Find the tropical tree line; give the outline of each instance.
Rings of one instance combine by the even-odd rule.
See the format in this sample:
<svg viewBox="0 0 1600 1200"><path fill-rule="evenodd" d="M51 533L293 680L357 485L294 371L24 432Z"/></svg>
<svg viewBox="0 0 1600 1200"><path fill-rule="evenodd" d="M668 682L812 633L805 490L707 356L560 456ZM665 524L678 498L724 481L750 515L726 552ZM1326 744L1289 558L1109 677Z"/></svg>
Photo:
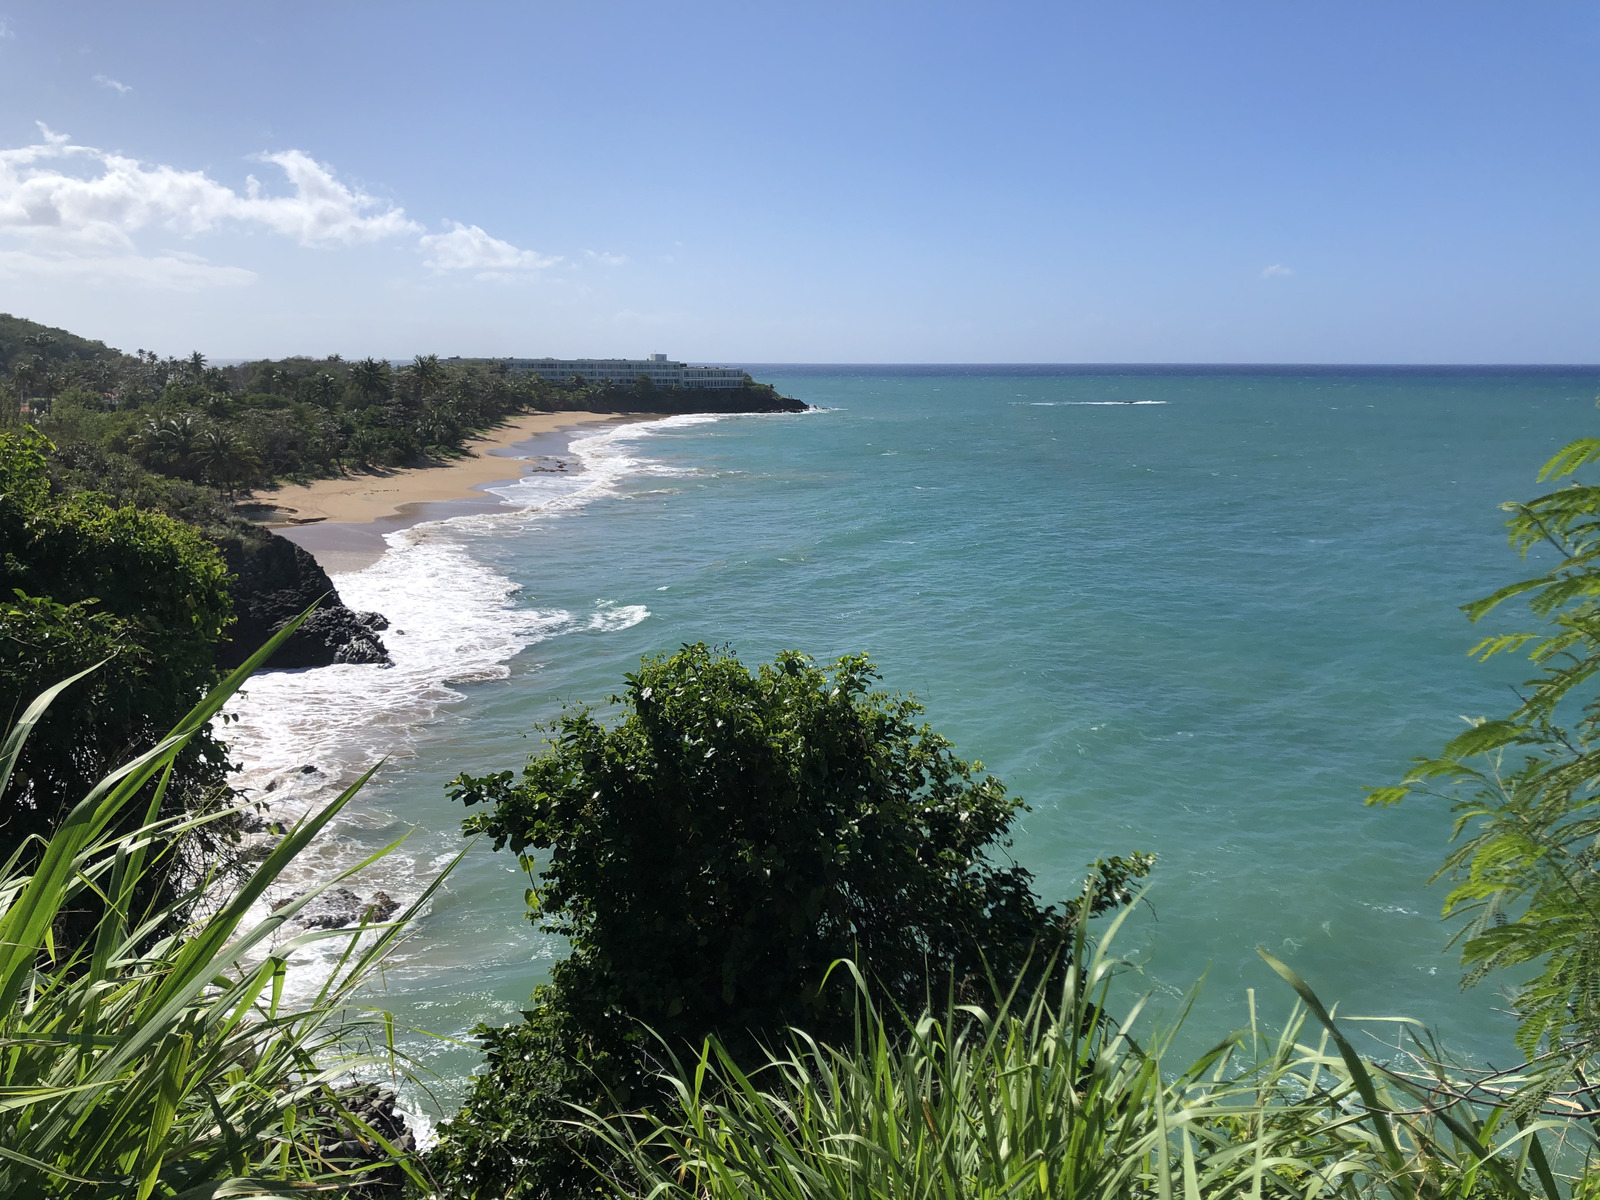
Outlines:
<svg viewBox="0 0 1600 1200"><path fill-rule="evenodd" d="M118 456L151 473L215 489L231 497L241 489L343 474L349 470L416 465L463 453L467 439L518 412L563 410L628 411L693 411L705 396L656 386L648 382L587 384L577 378L558 384L498 361L445 360L427 353L399 366L381 358L298 357L217 366L197 351L180 358L140 349L129 355L66 333L0 313L0 418L37 427L62 449ZM749 381L744 408L771 408L775 392ZM735 389L732 412L744 394Z"/></svg>
<svg viewBox="0 0 1600 1200"><path fill-rule="evenodd" d="M102 452L125 456L147 471L232 493L242 488L339 474L353 468L393 467L461 453L466 438L516 412L560 406L564 396L543 381L477 365L448 367L433 355L420 356L400 369L383 360L295 359L214 368L198 352L187 359L157 359L149 353L113 364L68 361L52 374L38 371L29 358L12 368L8 381L19 416L65 447L84 443Z"/></svg>

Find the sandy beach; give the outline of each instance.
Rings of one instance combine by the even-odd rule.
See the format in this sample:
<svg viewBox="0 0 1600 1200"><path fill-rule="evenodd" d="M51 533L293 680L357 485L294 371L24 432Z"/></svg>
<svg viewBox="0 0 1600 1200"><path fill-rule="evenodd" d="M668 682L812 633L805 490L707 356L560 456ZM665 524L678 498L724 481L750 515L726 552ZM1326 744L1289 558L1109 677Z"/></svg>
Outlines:
<svg viewBox="0 0 1600 1200"><path fill-rule="evenodd" d="M440 519L474 511L492 511L498 499L483 492L487 485L520 478L540 456L537 450L519 453L519 444L578 428L651 419L642 415L567 411L524 414L468 442L469 455L433 466L361 472L308 484L258 490L240 504L254 519L311 552L331 576L361 570L377 560L386 549L385 535L421 521ZM554 445L564 447L564 441L550 438Z"/></svg>
<svg viewBox="0 0 1600 1200"><path fill-rule="evenodd" d="M482 486L519 477L527 470L527 462L510 452L512 446L536 436L574 427L640 419L635 416L574 411L525 414L468 442L468 456L427 467L381 470L258 491L247 498L244 505L259 510L261 523L274 528L303 526L321 522L365 524L396 515L407 505L482 498Z"/></svg>

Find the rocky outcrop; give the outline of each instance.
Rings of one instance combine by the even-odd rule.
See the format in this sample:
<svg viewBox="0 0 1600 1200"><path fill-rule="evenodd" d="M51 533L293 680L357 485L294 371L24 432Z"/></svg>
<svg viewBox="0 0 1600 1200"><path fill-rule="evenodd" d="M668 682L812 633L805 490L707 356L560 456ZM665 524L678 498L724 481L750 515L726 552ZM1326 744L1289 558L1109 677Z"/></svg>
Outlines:
<svg viewBox="0 0 1600 1200"><path fill-rule="evenodd" d="M400 904L383 891L375 891L366 901L347 888L336 887L320 894L294 915L291 923L307 930L344 928L364 923L373 924L387 921L400 909ZM299 898L300 892L273 905L274 912Z"/></svg>
<svg viewBox="0 0 1600 1200"><path fill-rule="evenodd" d="M396 1108L397 1097L391 1090L370 1084L359 1084L339 1093L338 1108L324 1108L324 1115L333 1117L332 1127L322 1140L321 1149L325 1158L359 1174L359 1181L340 1193L354 1200L397 1200L405 1194L406 1175L371 1134L377 1133L401 1156L416 1152L415 1138L403 1115Z"/></svg>
<svg viewBox="0 0 1600 1200"><path fill-rule="evenodd" d="M289 669L347 663L387 663L391 660L378 634L389 625L381 614L356 612L343 605L330 578L308 551L270 531L253 527L215 540L231 573L236 577L230 588L237 620L216 653L219 668L235 668L287 622L320 599L320 605L267 663L265 669Z"/></svg>

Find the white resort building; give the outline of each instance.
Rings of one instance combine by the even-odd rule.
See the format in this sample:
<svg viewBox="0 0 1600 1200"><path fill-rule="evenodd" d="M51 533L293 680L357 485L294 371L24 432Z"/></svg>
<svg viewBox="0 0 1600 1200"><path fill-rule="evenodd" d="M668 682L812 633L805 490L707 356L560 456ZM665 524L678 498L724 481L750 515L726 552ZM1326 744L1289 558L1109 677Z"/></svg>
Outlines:
<svg viewBox="0 0 1600 1200"><path fill-rule="evenodd" d="M669 361L665 354L654 354L648 359L585 359L565 360L546 358L510 360L509 366L530 371L551 382L566 382L577 376L589 383L608 381L631 383L643 375L659 387L736 389L744 386L745 374L741 369L718 366L691 366L683 362Z"/></svg>

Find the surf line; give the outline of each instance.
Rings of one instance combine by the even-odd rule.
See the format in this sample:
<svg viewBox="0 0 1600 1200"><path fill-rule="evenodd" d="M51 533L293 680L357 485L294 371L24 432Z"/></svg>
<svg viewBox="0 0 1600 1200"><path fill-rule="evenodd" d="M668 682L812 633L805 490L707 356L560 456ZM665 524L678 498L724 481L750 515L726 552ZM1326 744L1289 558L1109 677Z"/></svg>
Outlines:
<svg viewBox="0 0 1600 1200"><path fill-rule="evenodd" d="M474 557L469 545L480 538L512 536L527 523L579 514L595 500L620 494L632 477L696 473L641 455L633 444L660 429L693 427L719 418L684 415L622 426L573 439L567 449L581 467L573 472L534 474L493 489L502 507L409 526L385 535L386 550L366 568L339 574L339 586L347 605L386 614L391 665L344 664L257 676L229 706L230 721L222 731L240 771L237 784L249 802L264 802L268 808L247 838L247 849L268 848L277 840L272 826L287 826L329 800L377 761L414 758L427 730L446 707L467 699L455 685L509 678L513 659L531 645L572 633L616 633L651 617L647 606L602 598L586 613L518 604L520 584ZM381 781L373 781L370 794L341 814L339 830L330 830L263 901L263 917L274 902L316 886L392 839L396 815L387 810ZM454 846L450 831L418 829L403 847L361 873L360 897L348 893L318 919L333 925L352 923L373 906L366 893L400 904L416 896ZM296 976L312 987L326 971L312 960Z"/></svg>

